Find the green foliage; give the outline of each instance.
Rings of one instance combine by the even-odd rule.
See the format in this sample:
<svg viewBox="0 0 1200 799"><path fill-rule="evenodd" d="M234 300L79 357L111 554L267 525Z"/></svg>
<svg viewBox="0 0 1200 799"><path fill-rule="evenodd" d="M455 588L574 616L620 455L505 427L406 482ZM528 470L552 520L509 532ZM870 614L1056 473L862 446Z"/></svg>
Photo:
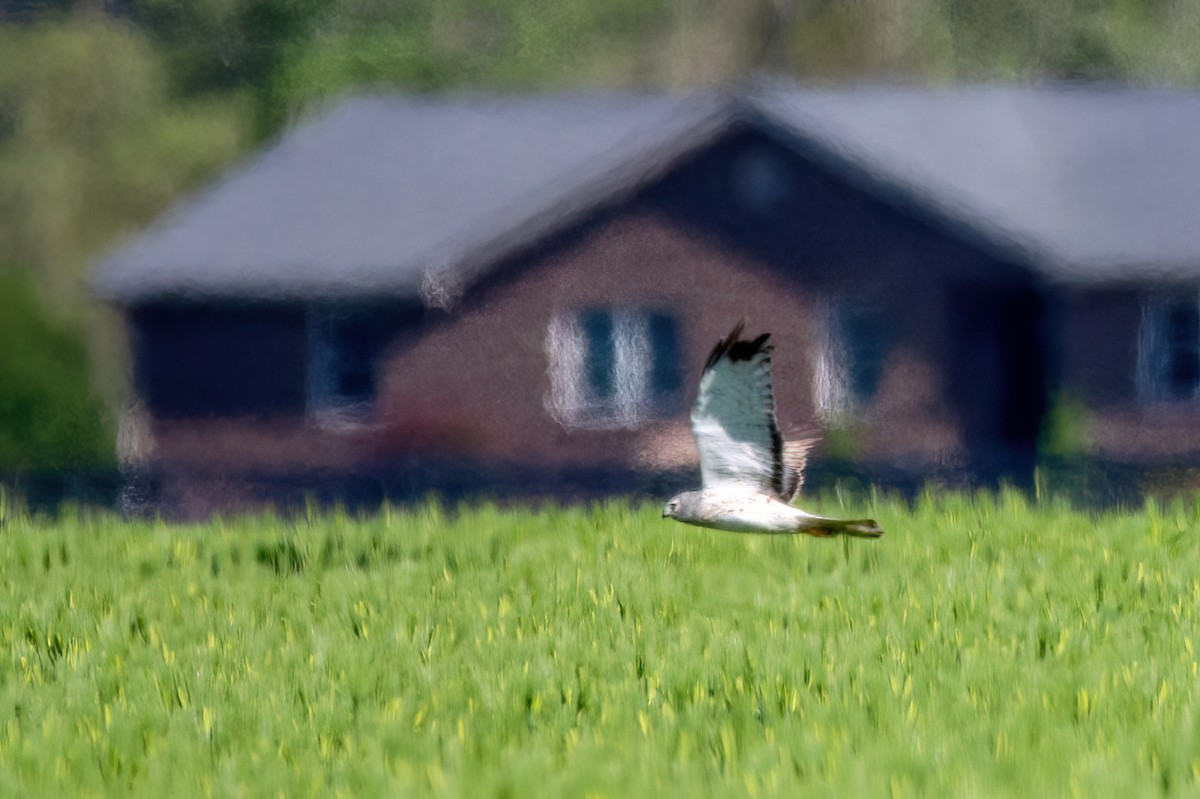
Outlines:
<svg viewBox="0 0 1200 799"><path fill-rule="evenodd" d="M315 16L336 4L327 0L196 0L187 4L169 0L136 0L130 4L130 16L139 26L148 31L163 51L170 69L174 90L183 95L203 94L261 84L277 66L284 50L291 43L307 39Z"/></svg>
<svg viewBox="0 0 1200 799"><path fill-rule="evenodd" d="M1193 84L1200 79L1200 57L1192 43L1200 32L1200 7L1189 3L1165 3L1154 0L1016 0L915 0L901 4L876 2L850 4L817 1L789 4L778 39L776 65L785 71L825 79L853 79L891 77L938 81L989 81L1100 80L1158 84Z"/></svg>
<svg viewBox="0 0 1200 799"><path fill-rule="evenodd" d="M31 279L20 272L0 272L0 472L107 467L114 465L113 436L104 407L90 383L87 353L77 330L50 316L41 306Z"/></svg>
<svg viewBox="0 0 1200 799"><path fill-rule="evenodd" d="M594 63L620 57L647 37L638 32L661 16L661 1L626 0L600 4L579 0L512 0L482 4L476 2L423 0L387 5L369 0L206 0L189 4L161 0L139 0L131 4L131 17L163 46L175 90L182 95L246 89L253 95L257 135L268 136L314 99L366 84L396 84L418 89L468 85L556 86L578 84L592 73Z"/></svg>
<svg viewBox="0 0 1200 799"><path fill-rule="evenodd" d="M1044 420L1038 446L1039 454L1057 457L1081 456L1088 448L1088 430L1090 413L1086 403L1076 397L1060 394L1054 398Z"/></svg>
<svg viewBox="0 0 1200 799"><path fill-rule="evenodd" d="M113 244L118 236L147 224L181 193L233 159L247 143L240 120L244 112L236 98L173 101L167 98L162 63L146 38L129 28L105 22L68 20L21 26L0 26L0 234L0 264L19 264L35 276L38 297L50 308L42 314L31 304L35 295L23 289L0 301L0 328L9 331L0 341L0 382L4 387L0 416L0 469L23 463L34 469L86 466L111 459L111 443L98 449L96 432L112 428L97 417L89 385L97 386L112 408L119 393L119 332L110 318L94 313L83 270L89 259ZM69 319L71 331L56 329L43 341L38 331L49 330L50 319ZM86 343L88 358L67 342L72 335ZM79 453L80 463L63 460L70 450ZM33 430L27 424L61 426Z"/></svg>
<svg viewBox="0 0 1200 799"><path fill-rule="evenodd" d="M824 0L722 4L699 0L633 0L600 4L577 0L510 0L483 4L461 0L412 2L395 8L364 0L299 4L307 27L280 28L291 39L279 49L275 75L259 75L257 81L271 81L275 120L282 119L316 97L364 84L394 84L421 89L455 86L558 89L584 85L702 85L731 83L764 69L816 80L913 79L921 81L1110 80L1143 83L1194 83L1200 79L1200 57L1192 44L1200 33L1200 13L1194 5L1143 0L1101 0L945 2L937 1L843 3Z"/></svg>
<svg viewBox="0 0 1200 799"><path fill-rule="evenodd" d="M252 126L260 138L274 133L286 120L285 109L280 104L278 78L291 52L322 48L314 41L316 18L337 4L329 0L200 0L183 4L172 0L138 0L130 5L130 17L149 33L165 57L173 90L180 97L246 91L252 96Z"/></svg>
<svg viewBox="0 0 1200 799"><path fill-rule="evenodd" d="M112 243L115 234L147 223L177 195L231 160L243 146L236 105L203 102L183 105L169 103L164 92L162 68L145 38L117 25L88 22L42 24L27 28L0 27L0 121L0 252L9 263L29 264L58 300L81 300L80 270L87 256Z"/></svg>
<svg viewBox="0 0 1200 799"><path fill-rule="evenodd" d="M0 535L6 577L0 593L0 793L7 795L586 795L1192 796L1199 788L1197 642L1200 631L1200 505L1184 503L1095 517L1004 495L924 497L912 508L887 502L868 509L889 531L880 542L737 536L668 524L654 507L633 510L618 504L527 513L478 506L449 514L434 506L355 520L336 513L286 521L268 517L181 527L78 516L50 524L10 514ZM825 502L824 511L861 513Z"/></svg>
<svg viewBox="0 0 1200 799"><path fill-rule="evenodd" d="M582 0L521 0L484 4L459 0L409 3L395 8L351 0L330 7L315 22L312 46L290 48L275 81L276 97L283 108L294 112L315 98L365 85L390 84L419 90L464 87L557 89L599 83L645 81L653 77L629 67L637 63L636 50L644 47L661 25L663 3L632 1L599 4Z"/></svg>
<svg viewBox="0 0 1200 799"><path fill-rule="evenodd" d="M415 0L397 5L363 0L132 0L128 18L154 42L165 66L165 76L176 98L215 94L249 98L249 125L259 139L271 135L315 100L366 85L395 85L412 89L479 88L562 89L580 86L702 85L729 84L764 69L814 80L913 79L920 81L1094 79L1155 83L1195 83L1200 77L1200 57L1192 44L1200 33L1200 11L1192 4L1139 0L981 1L914 0L906 3L817 0L724 4L703 0L623 0L598 4L587 0Z"/></svg>

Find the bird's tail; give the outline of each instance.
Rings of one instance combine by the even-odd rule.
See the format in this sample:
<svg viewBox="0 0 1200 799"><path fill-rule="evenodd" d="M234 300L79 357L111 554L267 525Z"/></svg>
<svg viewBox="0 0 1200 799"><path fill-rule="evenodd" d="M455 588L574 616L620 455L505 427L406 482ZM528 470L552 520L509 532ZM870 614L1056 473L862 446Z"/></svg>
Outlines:
<svg viewBox="0 0 1200 799"><path fill-rule="evenodd" d="M885 531L873 520L869 519L853 520L842 520L820 517L809 517L803 521L798 531L807 534L819 537L828 537L842 535L852 537L874 539L880 538Z"/></svg>

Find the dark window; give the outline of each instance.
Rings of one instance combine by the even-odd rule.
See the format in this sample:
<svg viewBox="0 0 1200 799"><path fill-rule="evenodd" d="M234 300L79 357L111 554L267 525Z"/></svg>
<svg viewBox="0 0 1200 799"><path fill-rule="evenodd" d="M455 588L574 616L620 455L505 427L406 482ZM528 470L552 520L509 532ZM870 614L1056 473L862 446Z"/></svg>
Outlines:
<svg viewBox="0 0 1200 799"><path fill-rule="evenodd" d="M844 346L848 364L849 389L857 405L864 405L873 400L877 392L884 365L885 345L885 333L880 322L880 314L872 308L840 303L836 310L836 324Z"/></svg>
<svg viewBox="0 0 1200 799"><path fill-rule="evenodd" d="M881 312L873 305L844 300L832 300L824 310L820 344L814 377L814 392L818 415L834 424L868 407L877 394L888 350L888 339Z"/></svg>
<svg viewBox="0 0 1200 799"><path fill-rule="evenodd" d="M649 337L652 355L651 389L659 404L668 412L673 410L682 388L682 354L678 323L674 316L662 313L652 313L649 318Z"/></svg>
<svg viewBox="0 0 1200 799"><path fill-rule="evenodd" d="M1195 302L1173 302L1166 313L1166 364L1165 387L1172 398L1189 398L1195 395L1200 372L1200 310Z"/></svg>
<svg viewBox="0 0 1200 799"><path fill-rule="evenodd" d="M372 412L376 396L379 359L394 336L395 326L392 320L382 313L371 309L334 307L328 308L313 307L308 312L308 331L307 405L310 412L318 414L336 413L346 418L364 418Z"/></svg>
<svg viewBox="0 0 1200 799"><path fill-rule="evenodd" d="M582 326L585 344L588 393L592 399L605 402L613 400L616 390L617 381L616 344L614 340L614 323L612 313L607 311L589 310L582 314Z"/></svg>
<svg viewBox="0 0 1200 799"><path fill-rule="evenodd" d="M137 309L131 313L137 390L153 415L164 417L194 417L286 414L303 412L305 399L305 343L303 311L297 308L271 307L226 308L203 306L165 306Z"/></svg>
<svg viewBox="0 0 1200 799"><path fill-rule="evenodd" d="M1148 297L1143 307L1143 317L1139 340L1139 392L1144 399L1155 401L1178 401L1195 399L1200 393L1200 298L1193 292L1156 293Z"/></svg>

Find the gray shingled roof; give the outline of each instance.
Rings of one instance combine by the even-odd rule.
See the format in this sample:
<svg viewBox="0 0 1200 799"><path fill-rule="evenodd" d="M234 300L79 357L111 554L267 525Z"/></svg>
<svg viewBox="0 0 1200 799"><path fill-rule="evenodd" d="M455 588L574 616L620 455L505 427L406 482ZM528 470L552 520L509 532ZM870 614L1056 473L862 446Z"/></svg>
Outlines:
<svg viewBox="0 0 1200 799"><path fill-rule="evenodd" d="M1054 89L984 88L939 90L882 89L847 92L769 92L757 98L759 108L831 152L915 196L950 218L965 222L983 234L1028 252L1035 264L1057 279L1093 281L1166 277L1200 277L1200 93L1162 90L1107 90L1079 87Z"/></svg>
<svg viewBox="0 0 1200 799"><path fill-rule="evenodd" d="M125 304L162 296L275 298L357 296L382 293L412 294L436 275L440 284L498 254L506 243L528 240L603 196L610 196L671 161L677 151L721 128L723 102L717 98L632 94L439 100L407 96L369 96L350 99L290 133L209 188L171 210L148 231L102 261L94 284L101 295Z"/></svg>
<svg viewBox="0 0 1200 799"><path fill-rule="evenodd" d="M1007 248L1014 248L1057 279L1103 280L1162 275L1200 278L1200 94L1177 91L985 88L926 90L896 88L826 91L767 88L734 101L708 95L603 94L548 97L435 99L399 95L351 98L290 133L207 189L182 203L98 266L96 288L101 295L124 304L165 296L319 297L450 292L509 249L550 231L604 200L634 188L713 136L746 110L840 167L897 191Z"/></svg>

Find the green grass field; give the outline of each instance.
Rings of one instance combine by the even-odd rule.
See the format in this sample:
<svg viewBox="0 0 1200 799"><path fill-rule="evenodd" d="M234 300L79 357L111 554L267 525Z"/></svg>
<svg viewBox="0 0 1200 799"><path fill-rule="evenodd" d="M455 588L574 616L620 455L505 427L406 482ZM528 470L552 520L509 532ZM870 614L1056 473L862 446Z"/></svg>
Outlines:
<svg viewBox="0 0 1200 799"><path fill-rule="evenodd" d="M78 514L49 523L1 511L0 795L283 796L796 796L1084 796L1193 795L1200 791L1200 677L1197 672L1200 504L1187 503L1093 516L1004 494L846 507L874 514L889 532L880 542L737 536L663 522L656 507L617 504L531 513L472 506L449 514L433 507L356 519L333 513L289 520L265 517L181 527ZM831 496L817 509L842 512Z"/></svg>

